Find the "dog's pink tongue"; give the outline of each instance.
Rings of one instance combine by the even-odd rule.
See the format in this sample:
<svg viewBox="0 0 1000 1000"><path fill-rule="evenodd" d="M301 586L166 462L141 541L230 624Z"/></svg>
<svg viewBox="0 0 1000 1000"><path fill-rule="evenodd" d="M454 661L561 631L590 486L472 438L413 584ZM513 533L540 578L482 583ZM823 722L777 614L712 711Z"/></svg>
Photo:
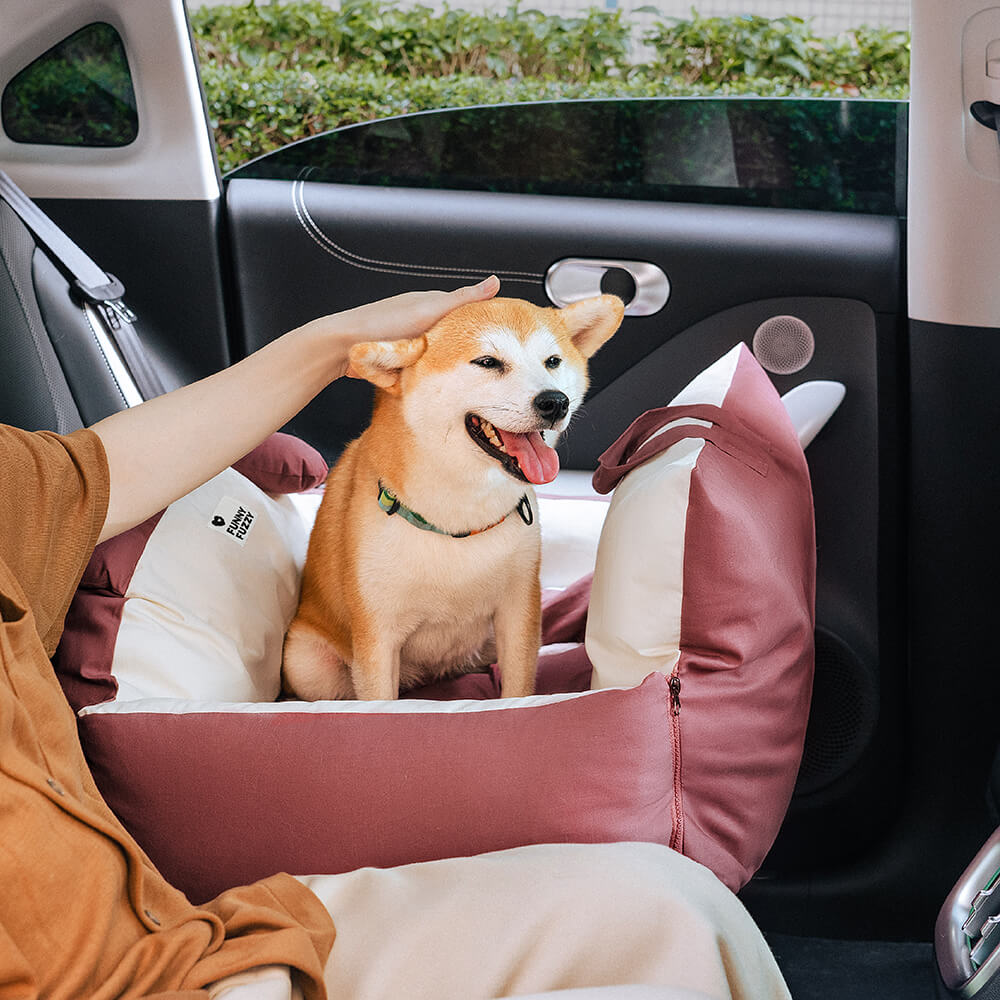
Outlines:
<svg viewBox="0 0 1000 1000"><path fill-rule="evenodd" d="M560 466L558 455L555 450L546 444L540 433L536 431L526 434L513 433L497 428L507 452L516 458L525 477L531 483L540 485L550 482L557 476Z"/></svg>

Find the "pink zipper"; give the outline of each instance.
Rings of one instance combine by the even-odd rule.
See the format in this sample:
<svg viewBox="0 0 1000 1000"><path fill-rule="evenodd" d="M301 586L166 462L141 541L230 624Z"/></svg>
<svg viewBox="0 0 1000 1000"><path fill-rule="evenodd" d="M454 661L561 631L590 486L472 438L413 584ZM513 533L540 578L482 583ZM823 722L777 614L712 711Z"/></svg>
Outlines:
<svg viewBox="0 0 1000 1000"><path fill-rule="evenodd" d="M684 828L683 806L681 780L682 772L682 754L680 720L681 703L680 699L681 683L678 668L667 678L670 695L670 727L673 773L672 827L669 843L669 847L680 852L683 850Z"/></svg>

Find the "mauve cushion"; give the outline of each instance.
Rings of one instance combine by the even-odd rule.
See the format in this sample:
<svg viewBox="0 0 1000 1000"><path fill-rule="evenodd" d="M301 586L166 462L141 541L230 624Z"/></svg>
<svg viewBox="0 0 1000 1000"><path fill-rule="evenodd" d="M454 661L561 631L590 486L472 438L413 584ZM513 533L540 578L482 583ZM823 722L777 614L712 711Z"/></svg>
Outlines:
<svg viewBox="0 0 1000 1000"><path fill-rule="evenodd" d="M669 696L665 678L657 673L637 687L550 698L473 703L380 702L373 712L355 702L242 706L178 705L179 714L147 710L155 701L97 707L80 718L81 735L95 779L106 800L167 879L200 903L227 889L283 870L293 874L333 873L474 854L534 843L644 841L667 843L671 830L671 753L667 724ZM122 761L133 762L123 781Z"/></svg>
<svg viewBox="0 0 1000 1000"><path fill-rule="evenodd" d="M745 345L739 345L685 387L669 407L639 419L603 457L594 487L616 486L599 544L586 636L595 687L637 684L654 669L670 676L677 694L670 716L674 755L675 820L672 846L710 868L734 891L746 883L762 862L779 830L793 791L801 758L810 704L814 661L815 539L811 486L806 460L790 418L772 382ZM642 460L644 451L679 438L657 456ZM691 423L692 418L713 420L711 427ZM633 454L639 462L622 475Z"/></svg>

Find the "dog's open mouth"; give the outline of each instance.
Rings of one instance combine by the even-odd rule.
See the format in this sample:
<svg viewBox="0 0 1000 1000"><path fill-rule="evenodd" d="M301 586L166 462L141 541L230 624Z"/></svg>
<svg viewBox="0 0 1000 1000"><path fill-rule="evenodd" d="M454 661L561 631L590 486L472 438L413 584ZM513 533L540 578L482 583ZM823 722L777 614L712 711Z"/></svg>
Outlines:
<svg viewBox="0 0 1000 1000"><path fill-rule="evenodd" d="M559 458L554 449L547 445L538 431L519 433L501 429L476 414L468 413L465 419L466 428L471 438L489 455L498 461L509 474L520 480L538 485L551 482L559 472Z"/></svg>

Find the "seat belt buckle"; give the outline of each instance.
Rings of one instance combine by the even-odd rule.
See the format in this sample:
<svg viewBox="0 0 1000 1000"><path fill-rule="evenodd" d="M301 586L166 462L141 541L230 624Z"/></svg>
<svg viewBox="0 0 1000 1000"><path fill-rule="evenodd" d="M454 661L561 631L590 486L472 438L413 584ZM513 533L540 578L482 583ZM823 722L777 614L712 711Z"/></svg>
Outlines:
<svg viewBox="0 0 1000 1000"><path fill-rule="evenodd" d="M123 299L125 289L122 283L113 275L106 273L107 283L102 285L92 286L84 284L80 279L74 279L71 287L74 296L83 301L112 310L123 321L131 324L136 322L138 317L125 303Z"/></svg>

